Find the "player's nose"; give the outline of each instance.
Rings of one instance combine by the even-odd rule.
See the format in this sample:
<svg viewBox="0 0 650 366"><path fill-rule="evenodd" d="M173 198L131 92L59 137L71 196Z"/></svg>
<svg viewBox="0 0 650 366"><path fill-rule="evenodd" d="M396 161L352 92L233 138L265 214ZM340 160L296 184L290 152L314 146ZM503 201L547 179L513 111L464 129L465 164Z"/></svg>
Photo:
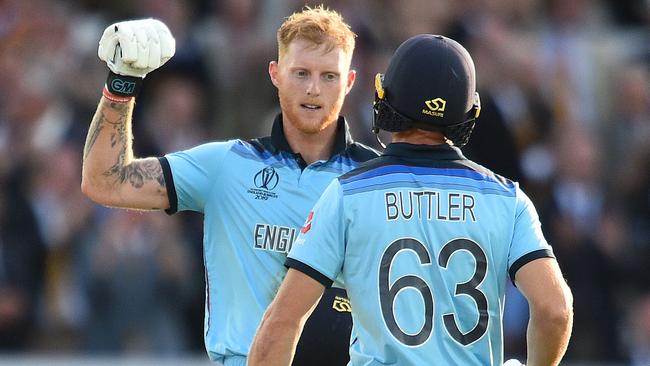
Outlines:
<svg viewBox="0 0 650 366"><path fill-rule="evenodd" d="M320 94L320 90L319 79L316 77L311 77L307 85L307 89L306 91L307 95L312 96L319 96Z"/></svg>

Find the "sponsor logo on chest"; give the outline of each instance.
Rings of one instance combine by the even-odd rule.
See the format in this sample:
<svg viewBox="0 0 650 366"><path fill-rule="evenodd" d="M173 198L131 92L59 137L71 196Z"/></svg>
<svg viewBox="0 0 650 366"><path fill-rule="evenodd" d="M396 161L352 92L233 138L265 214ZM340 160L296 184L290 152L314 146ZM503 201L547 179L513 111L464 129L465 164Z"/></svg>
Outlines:
<svg viewBox="0 0 650 366"><path fill-rule="evenodd" d="M278 198L278 194L272 191L278 186L280 179L279 175L273 167L267 166L256 173L253 177L253 181L254 187L249 188L247 192L252 195L257 200L261 200L265 201L271 198Z"/></svg>

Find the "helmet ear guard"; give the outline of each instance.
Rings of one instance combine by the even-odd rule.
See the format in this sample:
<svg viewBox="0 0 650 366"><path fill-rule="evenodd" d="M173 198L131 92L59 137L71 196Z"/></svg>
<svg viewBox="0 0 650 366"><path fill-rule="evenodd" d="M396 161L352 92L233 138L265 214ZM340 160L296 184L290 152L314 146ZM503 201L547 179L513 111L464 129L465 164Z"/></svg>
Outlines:
<svg viewBox="0 0 650 366"><path fill-rule="evenodd" d="M385 91L383 87L383 75L378 73L375 78L375 99L373 105L373 120L372 131L381 145L385 147L379 138L378 134L381 129L390 132L398 132L407 130L411 128L416 128L431 131L441 132L449 140L456 146L461 147L467 144L474 128L476 120L479 116L481 111L481 106L479 94L475 92L474 102L470 110L465 114L465 118L461 122L449 125L435 125L425 122L412 120L395 110L388 102L385 98Z"/></svg>
<svg viewBox="0 0 650 366"><path fill-rule="evenodd" d="M412 120L396 111L385 99L385 91L383 87L383 74L377 73L375 79L375 98L373 104L373 115L372 130L379 144L384 148L387 146L380 140L379 135L380 130L384 130L390 132L398 132L407 130L412 128L413 121Z"/></svg>
<svg viewBox="0 0 650 366"><path fill-rule="evenodd" d="M471 109L466 113L464 121L455 124L444 126L442 131L446 138L450 140L456 147L462 147L467 144L475 126L476 120L479 116L481 111L481 107L480 98L478 92L475 92L475 99Z"/></svg>

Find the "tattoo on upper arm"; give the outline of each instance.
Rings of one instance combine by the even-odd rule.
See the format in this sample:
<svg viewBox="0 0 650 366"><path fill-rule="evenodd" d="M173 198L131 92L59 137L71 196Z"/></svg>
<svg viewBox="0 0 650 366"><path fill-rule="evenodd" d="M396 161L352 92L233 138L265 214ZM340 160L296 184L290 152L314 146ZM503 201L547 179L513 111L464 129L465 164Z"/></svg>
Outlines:
<svg viewBox="0 0 650 366"><path fill-rule="evenodd" d="M161 166L157 159L153 158L149 158L147 159L136 160L127 166L122 167L119 171L113 174L107 174L117 176L117 180L121 183L128 182L135 188L141 188L149 181L156 181L160 187L165 187L165 183Z"/></svg>
<svg viewBox="0 0 650 366"><path fill-rule="evenodd" d="M161 165L156 158L152 158L133 160L127 165L125 165L126 157L126 144L123 144L118 155L118 159L116 163L103 174L108 177L115 177L116 182L122 184L126 182L130 183L134 188L141 188L149 181L156 181L160 187L165 187L165 183ZM117 135L123 136L123 131ZM122 131L123 127L117 129Z"/></svg>

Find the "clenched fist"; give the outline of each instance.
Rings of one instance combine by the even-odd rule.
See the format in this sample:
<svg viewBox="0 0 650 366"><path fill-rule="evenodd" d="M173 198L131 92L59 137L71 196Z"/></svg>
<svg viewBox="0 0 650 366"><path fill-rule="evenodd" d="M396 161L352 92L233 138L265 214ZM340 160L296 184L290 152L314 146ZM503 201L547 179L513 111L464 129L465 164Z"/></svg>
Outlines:
<svg viewBox="0 0 650 366"><path fill-rule="evenodd" d="M115 23L106 28L99 42L98 55L101 60L105 61L112 72L116 74L143 78L148 73L160 67L175 54L175 40L166 25L157 19L143 19Z"/></svg>

